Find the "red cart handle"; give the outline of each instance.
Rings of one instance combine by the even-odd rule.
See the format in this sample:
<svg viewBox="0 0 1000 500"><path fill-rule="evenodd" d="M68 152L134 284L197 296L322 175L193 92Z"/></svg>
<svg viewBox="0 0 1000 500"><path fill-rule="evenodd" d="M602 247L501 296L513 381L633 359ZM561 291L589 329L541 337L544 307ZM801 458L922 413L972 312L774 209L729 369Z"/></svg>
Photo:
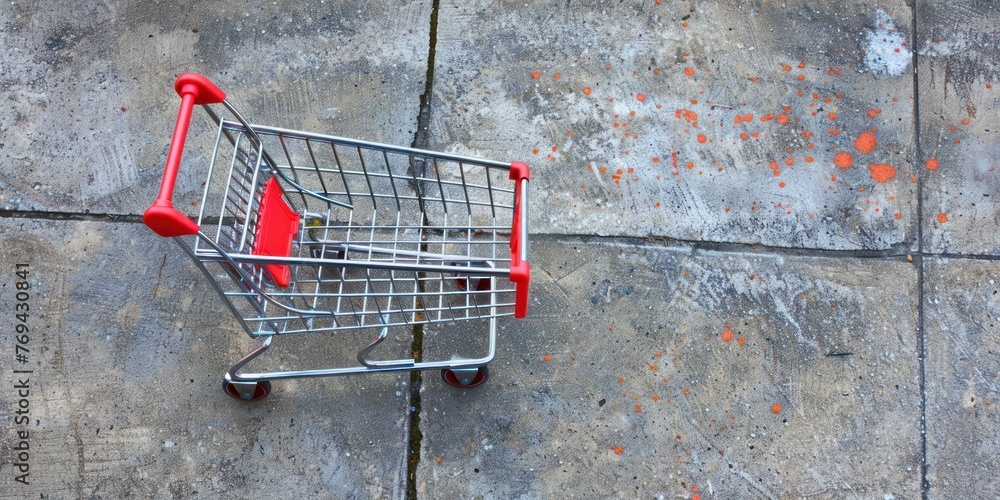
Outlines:
<svg viewBox="0 0 1000 500"><path fill-rule="evenodd" d="M202 75L186 73L179 76L174 84L174 88L181 98L181 104L169 150L159 193L156 199L143 215L144 223L162 237L171 237L196 234L199 230L198 224L172 207L172 196L177 175L194 105L204 105L224 102L226 94Z"/></svg>
<svg viewBox="0 0 1000 500"><path fill-rule="evenodd" d="M518 162L513 162L510 167L509 178L515 181L512 231L510 243L511 261L510 280L515 283L515 297L514 318L524 318L527 314L530 277L530 264L527 259L527 226L527 207L524 203L527 194L522 185L522 181L530 181L530 173L528 165Z"/></svg>

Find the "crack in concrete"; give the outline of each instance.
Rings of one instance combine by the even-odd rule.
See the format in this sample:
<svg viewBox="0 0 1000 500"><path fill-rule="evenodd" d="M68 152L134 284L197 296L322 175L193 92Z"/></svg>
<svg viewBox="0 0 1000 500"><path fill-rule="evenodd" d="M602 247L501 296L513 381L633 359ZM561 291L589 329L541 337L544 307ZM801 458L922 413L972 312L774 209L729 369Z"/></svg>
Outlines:
<svg viewBox="0 0 1000 500"><path fill-rule="evenodd" d="M918 29L918 1L911 1L911 26L913 49L912 54L913 86L914 137L916 160L918 170L916 190L917 216L917 255L914 261L917 271L917 348L918 368L920 372L920 399L921 459L920 486L922 499L927 499L929 495L927 452L926 405L926 368L924 290L924 253L923 194L925 170L919 168L923 158L920 135L921 130L920 123L919 101L920 97L918 55L920 51Z"/></svg>
<svg viewBox="0 0 1000 500"><path fill-rule="evenodd" d="M417 498L417 470L420 463L423 434L420 429L421 415L421 393L423 379L421 370L412 370L410 374L410 414L406 463L407 467L405 494L407 499L413 500ZM433 0L431 9L427 66L424 91L420 97L416 127L411 147L418 149L427 149L429 142L429 133L437 35L438 15L440 8L440 0ZM422 362L423 340L423 324L414 324L413 329L413 340L411 346L412 357L416 363ZM419 192L421 186L414 184L413 188ZM429 225L424 215L424 224ZM411 172L415 178L417 172ZM417 167L411 163L411 168Z"/></svg>
<svg viewBox="0 0 1000 500"><path fill-rule="evenodd" d="M0 218L11 218L51 220L88 221L111 222L138 223L142 223L142 216L130 214L90 213L86 212L82 213L74 212L50 211L0 210Z"/></svg>

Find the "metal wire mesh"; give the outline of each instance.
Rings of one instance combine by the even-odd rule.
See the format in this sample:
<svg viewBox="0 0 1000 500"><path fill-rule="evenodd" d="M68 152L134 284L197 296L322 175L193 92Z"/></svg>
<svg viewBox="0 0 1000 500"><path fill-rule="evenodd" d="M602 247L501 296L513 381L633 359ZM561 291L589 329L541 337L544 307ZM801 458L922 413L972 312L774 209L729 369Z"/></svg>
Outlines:
<svg viewBox="0 0 1000 500"><path fill-rule="evenodd" d="M192 251L200 261L218 263L217 285L251 335L325 331L497 317L513 314L514 286L510 281L510 244L515 189L506 164L269 127L253 126L254 135L238 123L221 121L197 220L202 229ZM253 255L263 184L273 176L281 184L288 205L302 217L289 259L276 259ZM291 284L279 288L263 265L276 262L290 266Z"/></svg>

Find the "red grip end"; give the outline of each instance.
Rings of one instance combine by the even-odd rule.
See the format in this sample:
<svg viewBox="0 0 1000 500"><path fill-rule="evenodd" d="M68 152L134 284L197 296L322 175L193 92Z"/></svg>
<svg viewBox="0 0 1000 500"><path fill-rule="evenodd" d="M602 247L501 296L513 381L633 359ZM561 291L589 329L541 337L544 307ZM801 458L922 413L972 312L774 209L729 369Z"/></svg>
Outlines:
<svg viewBox="0 0 1000 500"><path fill-rule="evenodd" d="M510 273L510 280L515 283L515 295L514 318L523 318L527 316L530 276L530 262L521 262L513 266Z"/></svg>
<svg viewBox="0 0 1000 500"><path fill-rule="evenodd" d="M167 237L173 237L197 234L200 228L197 224L185 215L173 208L172 203L168 200L158 200L144 212L143 219L144 223L160 236Z"/></svg>
<svg viewBox="0 0 1000 500"><path fill-rule="evenodd" d="M184 73L177 78L174 85L176 92L183 97L185 93L194 95L194 104L203 105L220 103L226 99L226 94L209 80L204 76L193 73Z"/></svg>
<svg viewBox="0 0 1000 500"><path fill-rule="evenodd" d="M523 179L527 179L530 180L530 170L528 165L524 163L518 162L512 162L510 166L509 179L513 180L517 182Z"/></svg>

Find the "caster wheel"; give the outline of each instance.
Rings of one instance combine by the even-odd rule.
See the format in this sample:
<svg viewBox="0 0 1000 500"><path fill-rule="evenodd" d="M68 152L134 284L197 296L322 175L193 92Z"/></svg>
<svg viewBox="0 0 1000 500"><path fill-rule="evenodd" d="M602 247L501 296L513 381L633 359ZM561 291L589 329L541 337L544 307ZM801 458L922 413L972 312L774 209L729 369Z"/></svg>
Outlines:
<svg viewBox="0 0 1000 500"><path fill-rule="evenodd" d="M481 277L477 277L465 275L458 275L455 279L456 286L463 291L475 290L476 291L489 291L491 288L491 279L489 276ZM479 267L485 267L481 264L471 266L472 268ZM458 265L454 263L451 265Z"/></svg>
<svg viewBox="0 0 1000 500"><path fill-rule="evenodd" d="M488 276L478 278L467 275L458 275L455 279L455 284L461 291L466 292L473 289L479 292L489 291L490 287L490 277Z"/></svg>
<svg viewBox="0 0 1000 500"><path fill-rule="evenodd" d="M270 381L261 381L256 383L252 395L247 394L248 398L242 396L235 383L223 380L223 390L230 396L236 399L247 400L256 400L261 399L268 395L271 391L271 386Z"/></svg>
<svg viewBox="0 0 1000 500"><path fill-rule="evenodd" d="M463 291L468 291L470 288L470 284L475 285L475 291L490 291L490 278L456 278L456 284L459 289Z"/></svg>
<svg viewBox="0 0 1000 500"><path fill-rule="evenodd" d="M460 388L470 388L479 386L488 380L489 376L488 366L481 366L483 367L468 369L445 369L441 370L441 378L448 384Z"/></svg>

